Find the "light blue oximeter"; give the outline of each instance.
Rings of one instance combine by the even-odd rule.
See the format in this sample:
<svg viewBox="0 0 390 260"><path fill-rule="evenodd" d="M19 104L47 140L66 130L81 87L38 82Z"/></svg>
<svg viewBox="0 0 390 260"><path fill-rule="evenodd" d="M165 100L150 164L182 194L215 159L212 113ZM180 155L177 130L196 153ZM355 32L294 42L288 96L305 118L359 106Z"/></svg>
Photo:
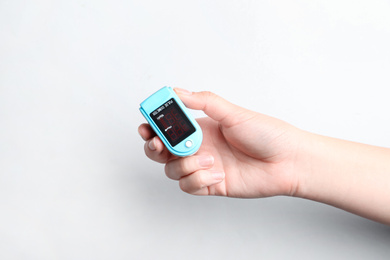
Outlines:
<svg viewBox="0 0 390 260"><path fill-rule="evenodd" d="M191 155L197 152L202 142L203 135L200 127L196 121L171 87L164 87L153 94L140 104L140 110L152 128L159 137L170 152L175 155L183 157Z"/></svg>

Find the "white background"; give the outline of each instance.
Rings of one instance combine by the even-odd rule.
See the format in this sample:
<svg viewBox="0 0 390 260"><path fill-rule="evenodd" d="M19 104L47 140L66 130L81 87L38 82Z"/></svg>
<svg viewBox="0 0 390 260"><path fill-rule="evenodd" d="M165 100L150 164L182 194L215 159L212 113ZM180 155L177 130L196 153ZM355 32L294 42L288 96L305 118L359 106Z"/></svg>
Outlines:
<svg viewBox="0 0 390 260"><path fill-rule="evenodd" d="M389 87L390 83L390 2L385 0L365 1L243 1L134 1L126 0L96 1L89 0L43 1L0 0L0 259L387 259L390 254L390 228L320 203L285 197L248 200L191 196L180 191L177 183L166 178L162 166L147 159L143 152L143 142L137 132L138 125L145 121L138 110L140 101L164 85L185 88L193 91L210 90L239 105L282 119L308 131L370 144L390 147Z"/></svg>

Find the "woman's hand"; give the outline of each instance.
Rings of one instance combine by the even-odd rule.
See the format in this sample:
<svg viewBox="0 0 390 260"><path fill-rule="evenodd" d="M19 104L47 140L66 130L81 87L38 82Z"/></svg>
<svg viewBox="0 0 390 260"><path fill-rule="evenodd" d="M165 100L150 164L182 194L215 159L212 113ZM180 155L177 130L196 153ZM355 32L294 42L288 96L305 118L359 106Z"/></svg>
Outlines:
<svg viewBox="0 0 390 260"><path fill-rule="evenodd" d="M296 171L297 167L296 160L304 132L282 121L237 106L210 92L204 92L194 93L178 89L174 89L188 108L204 111L210 117L197 120L202 129L204 138L199 151L194 155L182 158L176 157L169 153L159 138L155 134L148 124L142 124L139 128L139 133L145 141L145 153L152 160L166 164L165 169L166 175L170 178L178 181L182 190L191 194L202 195L216 195L233 197L250 198L264 197L278 195L294 195L297 189L299 180Z"/></svg>

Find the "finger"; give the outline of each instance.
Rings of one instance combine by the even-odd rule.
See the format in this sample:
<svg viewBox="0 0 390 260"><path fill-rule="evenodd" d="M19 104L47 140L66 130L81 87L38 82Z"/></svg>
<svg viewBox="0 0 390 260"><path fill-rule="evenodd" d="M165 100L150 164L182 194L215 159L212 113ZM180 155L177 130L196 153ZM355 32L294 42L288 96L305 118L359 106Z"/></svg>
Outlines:
<svg viewBox="0 0 390 260"><path fill-rule="evenodd" d="M145 142L144 148L146 156L149 158L154 161L161 163L165 163L170 160L173 156L164 145L160 139L156 136Z"/></svg>
<svg viewBox="0 0 390 260"><path fill-rule="evenodd" d="M138 132L143 139L145 141L150 139L155 136L156 136L155 132L154 132L149 124L145 123L142 123L138 128Z"/></svg>
<svg viewBox="0 0 390 260"><path fill-rule="evenodd" d="M186 106L191 109L200 110L204 111L206 115L213 119L217 121L222 125L226 127L233 125L246 120L253 117L253 112L231 103L219 96L213 93L208 91L196 92L191 92L183 89L175 88L175 91Z"/></svg>
<svg viewBox="0 0 390 260"><path fill-rule="evenodd" d="M165 172L168 178L175 180L180 180L179 179L196 171L204 169L208 169L212 167L214 163L214 157L210 155L195 155L176 159L168 162L165 167Z"/></svg>
<svg viewBox="0 0 390 260"><path fill-rule="evenodd" d="M209 187L215 184L219 183L223 181L225 176L224 172L212 170L201 170L194 173L184 177L179 180L179 184L181 189L185 192L196 195L209 195Z"/></svg>

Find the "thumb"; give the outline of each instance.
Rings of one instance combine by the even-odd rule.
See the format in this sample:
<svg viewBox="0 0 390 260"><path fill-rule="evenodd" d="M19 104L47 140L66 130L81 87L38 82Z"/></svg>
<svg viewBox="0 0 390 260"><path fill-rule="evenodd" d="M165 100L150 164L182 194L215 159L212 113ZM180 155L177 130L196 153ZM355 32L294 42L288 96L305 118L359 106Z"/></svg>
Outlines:
<svg viewBox="0 0 390 260"><path fill-rule="evenodd" d="M201 110L207 115L211 118L217 121L222 125L226 127L232 126L237 124L252 117L253 117L253 112L231 103L219 96L213 93L208 91L196 92L192 92L178 88L173 89L178 95L182 101L188 108L196 110Z"/></svg>

